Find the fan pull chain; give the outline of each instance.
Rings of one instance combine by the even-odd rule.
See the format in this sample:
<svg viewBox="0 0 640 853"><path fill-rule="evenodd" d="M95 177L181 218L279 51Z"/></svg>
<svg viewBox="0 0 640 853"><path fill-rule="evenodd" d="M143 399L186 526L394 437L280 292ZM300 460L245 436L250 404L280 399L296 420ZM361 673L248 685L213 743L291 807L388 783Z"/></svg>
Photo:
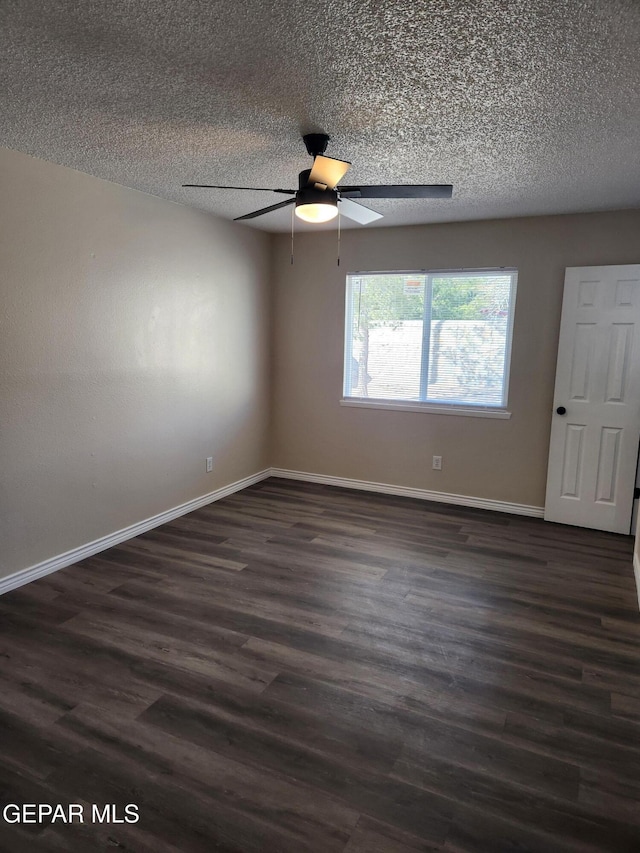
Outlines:
<svg viewBox="0 0 640 853"><path fill-rule="evenodd" d="M340 266L341 231L341 217L339 207L338 209L337 236L338 240L337 261L337 266Z"/></svg>
<svg viewBox="0 0 640 853"><path fill-rule="evenodd" d="M291 215L291 265L294 265L294 215L295 207L293 205Z"/></svg>

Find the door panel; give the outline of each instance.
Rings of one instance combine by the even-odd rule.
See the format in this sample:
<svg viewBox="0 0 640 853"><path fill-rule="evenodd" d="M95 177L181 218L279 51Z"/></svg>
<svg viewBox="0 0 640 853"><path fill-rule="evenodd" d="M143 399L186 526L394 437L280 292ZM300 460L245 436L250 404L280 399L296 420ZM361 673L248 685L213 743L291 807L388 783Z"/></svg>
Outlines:
<svg viewBox="0 0 640 853"><path fill-rule="evenodd" d="M640 427L640 265L621 266L570 268L566 270L549 459L545 516L547 520L628 534L630 528ZM563 415L556 412L558 406L567 409Z"/></svg>
<svg viewBox="0 0 640 853"><path fill-rule="evenodd" d="M619 450L622 431L614 428L604 427L602 430L600 443L598 473L595 498L597 502L612 503L615 499L618 468Z"/></svg>
<svg viewBox="0 0 640 853"><path fill-rule="evenodd" d="M613 324L611 332L607 383L605 395L605 402L614 403L625 403L626 389L630 355L634 329L632 324Z"/></svg>
<svg viewBox="0 0 640 853"><path fill-rule="evenodd" d="M582 469L582 454L585 425L566 424L564 458L561 496L569 498L580 498L580 476Z"/></svg>
<svg viewBox="0 0 640 853"><path fill-rule="evenodd" d="M591 367L593 359L593 353L595 342L595 334L596 328L595 324L578 323L575 328L576 338L574 344L570 385L570 399L588 400L591 375Z"/></svg>

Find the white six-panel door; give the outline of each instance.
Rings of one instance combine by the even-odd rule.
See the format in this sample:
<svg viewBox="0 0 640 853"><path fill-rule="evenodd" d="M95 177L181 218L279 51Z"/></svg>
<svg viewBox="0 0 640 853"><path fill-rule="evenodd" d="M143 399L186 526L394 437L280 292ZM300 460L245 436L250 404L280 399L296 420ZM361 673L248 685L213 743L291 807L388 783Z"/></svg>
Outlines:
<svg viewBox="0 0 640 853"><path fill-rule="evenodd" d="M640 431L640 265L567 268L566 272L557 367L545 508L545 520L629 534L631 520Z"/></svg>

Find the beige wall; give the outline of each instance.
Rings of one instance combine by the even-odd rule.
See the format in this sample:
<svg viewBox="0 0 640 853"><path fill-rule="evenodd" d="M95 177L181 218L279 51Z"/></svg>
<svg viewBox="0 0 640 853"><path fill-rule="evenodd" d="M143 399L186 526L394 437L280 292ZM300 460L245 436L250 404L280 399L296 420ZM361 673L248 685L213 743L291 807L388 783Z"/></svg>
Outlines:
<svg viewBox="0 0 640 853"><path fill-rule="evenodd" d="M0 578L52 557L261 470L268 465L268 342L269 320L268 279L269 238L255 231L12 151L0 150L0 299ZM214 473L205 474L205 456L214 456Z"/></svg>
<svg viewBox="0 0 640 853"><path fill-rule="evenodd" d="M276 467L537 506L543 506L564 267L570 266L640 262L640 211L614 213L519 219L396 228L360 229L343 232L340 268L336 264L336 234L328 232L296 236L294 267L289 264L290 236L275 237L273 273L275 287L273 429L273 463ZM473 268L511 265L519 270L509 401L512 419L501 420L341 407L345 274L350 271ZM443 471L432 471L431 456L443 455Z"/></svg>

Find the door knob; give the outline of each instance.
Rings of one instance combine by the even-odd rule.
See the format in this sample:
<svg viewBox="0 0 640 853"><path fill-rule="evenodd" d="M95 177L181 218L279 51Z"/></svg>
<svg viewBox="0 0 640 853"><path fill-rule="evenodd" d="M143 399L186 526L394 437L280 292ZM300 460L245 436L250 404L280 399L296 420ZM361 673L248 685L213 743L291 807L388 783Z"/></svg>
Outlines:
<svg viewBox="0 0 640 853"><path fill-rule="evenodd" d="M567 410L566 409L564 406L559 406L558 408L557 406L556 413L559 415L565 415Z"/></svg>

